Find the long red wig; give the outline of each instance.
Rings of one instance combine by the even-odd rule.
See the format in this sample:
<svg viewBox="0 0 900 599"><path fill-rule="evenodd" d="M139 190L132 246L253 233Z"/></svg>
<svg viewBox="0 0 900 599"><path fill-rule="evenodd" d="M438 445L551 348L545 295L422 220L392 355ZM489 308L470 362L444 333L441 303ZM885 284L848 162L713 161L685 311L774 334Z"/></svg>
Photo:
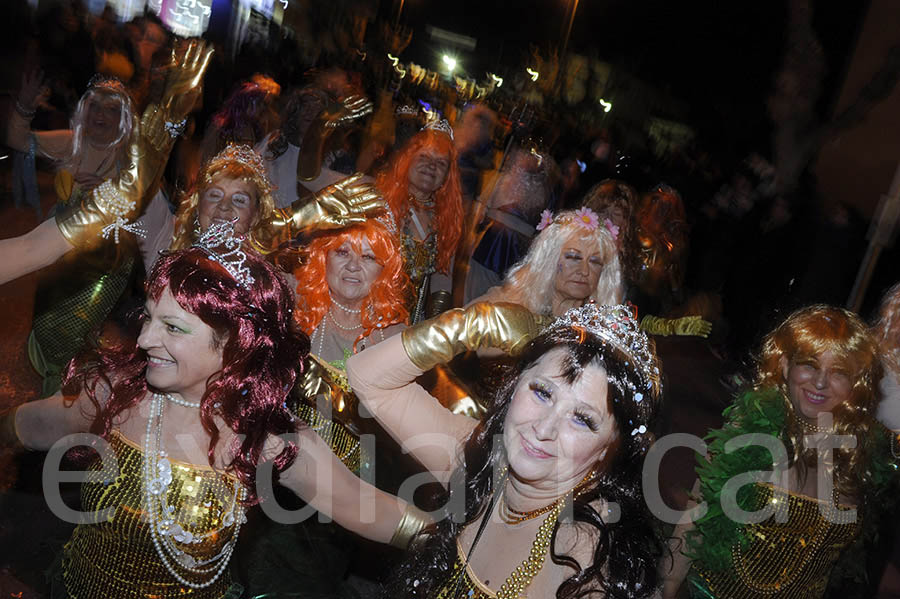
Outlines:
<svg viewBox="0 0 900 599"><path fill-rule="evenodd" d="M434 148L448 155L449 165L446 180L440 189L435 193L436 209L434 225L437 237L437 271L449 274L451 263L461 236L463 219L463 212L456 151L450 138L446 133L426 129L413 136L409 141L391 160L386 168L377 175L376 184L389 206L399 227L409 212L408 173L413 161L420 150L426 147Z"/></svg>
<svg viewBox="0 0 900 599"><path fill-rule="evenodd" d="M193 248L170 253L160 257L149 275L146 290L148 298L155 300L168 288L180 306L211 327L223 353L223 369L211 376L200 404L201 421L210 438L208 449L209 465L214 466L215 448L220 436L214 417L220 417L236 434L228 470L236 475L248 490L248 502L258 502L255 483L256 467L268 436L295 432L300 424L287 409L286 400L309 349L309 340L293 323L291 290L273 267L254 255L248 254L245 263L254 279L249 288L241 287L225 268L209 258L203 250ZM98 411L90 432L106 437L110 433L115 417L144 400L149 389L144 374L147 363L146 353L138 347L135 340L121 346L96 350L85 359L70 363L66 375L66 393L84 389ZM289 442L274 460L276 476L290 466L297 454L297 447ZM98 391L104 387L112 391L105 404L98 399Z"/></svg>
<svg viewBox="0 0 900 599"><path fill-rule="evenodd" d="M318 236L305 247L300 266L293 272L298 281L295 319L303 332L310 335L326 315L331 303L330 294L326 279L326 265L329 252L337 249L348 240L356 253L362 253L361 242L363 238L367 240L382 270L361 306L361 323L364 329L356 342L371 334L377 327L386 328L394 324L407 323L409 315L406 305L409 284L409 278L403 266L403 259L395 238L377 221L371 219L363 223L349 228Z"/></svg>

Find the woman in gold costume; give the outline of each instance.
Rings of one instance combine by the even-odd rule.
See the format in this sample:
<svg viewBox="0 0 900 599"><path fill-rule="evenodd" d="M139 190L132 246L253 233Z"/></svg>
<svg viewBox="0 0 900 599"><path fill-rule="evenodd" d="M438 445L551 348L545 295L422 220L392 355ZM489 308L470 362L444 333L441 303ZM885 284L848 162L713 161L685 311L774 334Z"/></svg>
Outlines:
<svg viewBox="0 0 900 599"><path fill-rule="evenodd" d="M275 269L251 253L245 255L228 222L213 225L194 247L161 256L149 276L141 331L136 341L104 349L69 367L67 389L71 394L23 404L2 416L0 445L20 444L29 449L46 450L71 433L92 433L92 443L102 460L93 460L82 490L83 507L96 517L77 526L63 553L61 576L66 596L83 598L194 597L238 597L241 589L232 581L228 567L247 509L259 502L265 510L274 508L270 481L275 480L352 531L381 542L389 541L403 514L404 504L359 480L334 455L328 446L290 411L286 400L297 375L297 363L308 353L309 341L292 323L293 294ZM373 518L363 521L360 510L364 496L374 500Z"/></svg>
<svg viewBox="0 0 900 599"><path fill-rule="evenodd" d="M640 488L643 459L653 440L652 425L660 397L659 370L652 346L626 307L589 304L569 311L538 335L539 323L531 312L515 304L482 304L447 311L435 319L415 325L348 360L348 377L363 404L396 440L444 484L447 517L441 518L396 574L386 596L443 598L534 597L574 597L595 592L609 596L650 597L657 591L656 561L662 550ZM516 369L481 421L449 412L415 382L418 376L462 351L494 346L519 357Z"/></svg>
<svg viewBox="0 0 900 599"><path fill-rule="evenodd" d="M414 295L410 304L411 323L415 323L441 312L450 306L453 260L462 231L463 212L456 152L453 145L452 130L446 120L431 122L421 131L409 140L377 177L376 185L390 208L388 226L400 239L406 269L413 286Z"/></svg>
<svg viewBox="0 0 900 599"><path fill-rule="evenodd" d="M210 52L198 44L189 45L181 57L174 54L169 68L163 101L148 108L141 123L137 123L129 93L122 82L114 78L95 76L80 100L71 121L71 130L30 131L30 122L40 84L40 76L26 76L7 133L7 144L32 156L38 154L60 164L56 179L58 221L71 220L71 213L84 204L100 205L103 201L94 198L99 195L112 196L116 190L104 181L134 176L135 152L151 146L152 151L143 153L151 181L135 183L147 194L155 193L157 177L152 164L156 158L164 165L174 139L167 134L165 127L174 132L195 101L194 89L201 78ZM79 248L38 292L32 333L28 341L28 354L36 370L44 379L44 396L57 391L64 366L81 348L88 333L104 321L129 283L135 256L132 245L81 243L53 228L51 219L30 234L22 237L23 245L8 248L22 253L4 253L13 257L13 264L5 265L3 270L14 268L17 262L44 267L69 250L66 241ZM114 215L103 227L115 221ZM124 205L113 210L126 211Z"/></svg>
<svg viewBox="0 0 900 599"><path fill-rule="evenodd" d="M726 426L710 434L707 460L700 460L695 496L707 503L707 512L694 523L686 521L678 526L672 544L674 564L664 563L666 597L674 597L687 574L692 596L729 598L762 597L820 598L826 595L842 556L861 568L864 560L849 550L866 520L877 517L879 495L894 474L887 433L875 419L878 381L881 375L877 344L863 321L847 310L816 304L793 313L763 340L754 388L740 396L726 413ZM736 449L726 442L744 434L757 434L781 447L773 454L757 445ZM772 477L741 486L734 496L729 489L735 477L751 471L772 471ZM851 586L863 588L858 579Z"/></svg>

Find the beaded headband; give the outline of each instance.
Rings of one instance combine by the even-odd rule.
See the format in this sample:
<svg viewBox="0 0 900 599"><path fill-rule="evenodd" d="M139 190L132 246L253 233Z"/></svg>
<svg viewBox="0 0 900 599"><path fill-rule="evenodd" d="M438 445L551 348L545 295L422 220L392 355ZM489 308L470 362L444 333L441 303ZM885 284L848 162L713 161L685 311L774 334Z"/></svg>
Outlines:
<svg viewBox="0 0 900 599"><path fill-rule="evenodd" d="M89 90L103 90L122 94L127 96L128 94L124 83L120 80L118 78L97 73L89 81L87 86Z"/></svg>
<svg viewBox="0 0 900 599"><path fill-rule="evenodd" d="M583 329L598 338L604 345L609 344L625 354L642 382L642 388L638 388L629 380L621 380L608 375L609 380L621 390L629 389L634 395L634 400L639 403L644 399L643 393L648 392L654 395L660 391L660 376L658 359L647 336L640 328L629 307L625 305L601 305L591 302L581 307L568 310L564 315L553 322L547 330L566 328Z"/></svg>
<svg viewBox="0 0 900 599"><path fill-rule="evenodd" d="M201 249L208 255L210 259L217 262L227 270L239 285L248 288L254 281L249 268L244 265L247 255L242 249L243 236L234 236L234 230L235 220L211 224L209 228L203 233L192 247Z"/></svg>
<svg viewBox="0 0 900 599"><path fill-rule="evenodd" d="M261 187L259 194L264 195L271 193L273 186L269 178L261 155L248 145L229 143L225 148L209 160L205 168L206 173L217 172L225 163L237 162L250 169Z"/></svg>
<svg viewBox="0 0 900 599"><path fill-rule="evenodd" d="M425 124L422 130L426 130L427 129L441 132L447 134L452 141L454 138L452 127L446 119L434 119Z"/></svg>

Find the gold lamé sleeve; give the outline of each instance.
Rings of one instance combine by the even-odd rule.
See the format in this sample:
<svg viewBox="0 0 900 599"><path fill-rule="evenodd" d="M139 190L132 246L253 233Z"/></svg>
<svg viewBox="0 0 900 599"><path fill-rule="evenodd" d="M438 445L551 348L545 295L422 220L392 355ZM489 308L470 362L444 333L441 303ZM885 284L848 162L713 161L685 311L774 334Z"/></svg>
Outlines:
<svg viewBox="0 0 900 599"><path fill-rule="evenodd" d="M73 247L87 249L113 237L117 241L120 230L138 233L141 229L132 221L142 212L144 202L155 192L172 148L189 112L193 108L203 75L208 65L213 50L196 40L180 48L177 56L174 50L162 102L158 105L149 105L135 127L128 150L128 164L115 179L106 180L83 199L80 203L58 213L56 219L60 232Z"/></svg>

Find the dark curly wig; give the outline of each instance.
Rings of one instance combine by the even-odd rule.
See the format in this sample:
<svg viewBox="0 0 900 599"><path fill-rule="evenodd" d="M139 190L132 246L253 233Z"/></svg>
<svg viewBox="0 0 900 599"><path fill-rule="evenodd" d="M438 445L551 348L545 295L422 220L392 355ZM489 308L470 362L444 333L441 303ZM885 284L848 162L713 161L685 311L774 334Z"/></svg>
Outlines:
<svg viewBox="0 0 900 599"><path fill-rule="evenodd" d="M556 592L556 598L563 599L600 595L618 598L650 597L658 587L657 562L663 551L661 540L643 497L641 482L644 457L653 440L652 433L631 434L641 423L649 430L658 410L659 396L658 386L644 401L636 401L628 387L645 388L632 366L635 362L619 349L580 328L567 327L548 330L530 342L484 417L464 445L464 464L453 473L448 489L440 498L448 505L465 505L464 519L445 517L427 530L429 534L398 569L386 589L384 597L431 597L447 582L457 557L456 540L465 527L476 523L486 513L497 484L496 474L505 464L504 450L491 450L495 436L502 433L509 405L522 373L531 368L552 349L562 348L564 352L562 377L570 384L577 380L588 365L602 366L612 384L608 385L609 410L616 420L617 440L603 461L601 473L575 500L567 522L590 526L596 529L598 541L590 564L580 564L573 557L556 553L555 544L560 522L554 528L550 555L555 564L572 566L578 572L563 582ZM593 507L600 500L618 504L618 519L609 522ZM464 493L464 501L453 501L453 493Z"/></svg>

